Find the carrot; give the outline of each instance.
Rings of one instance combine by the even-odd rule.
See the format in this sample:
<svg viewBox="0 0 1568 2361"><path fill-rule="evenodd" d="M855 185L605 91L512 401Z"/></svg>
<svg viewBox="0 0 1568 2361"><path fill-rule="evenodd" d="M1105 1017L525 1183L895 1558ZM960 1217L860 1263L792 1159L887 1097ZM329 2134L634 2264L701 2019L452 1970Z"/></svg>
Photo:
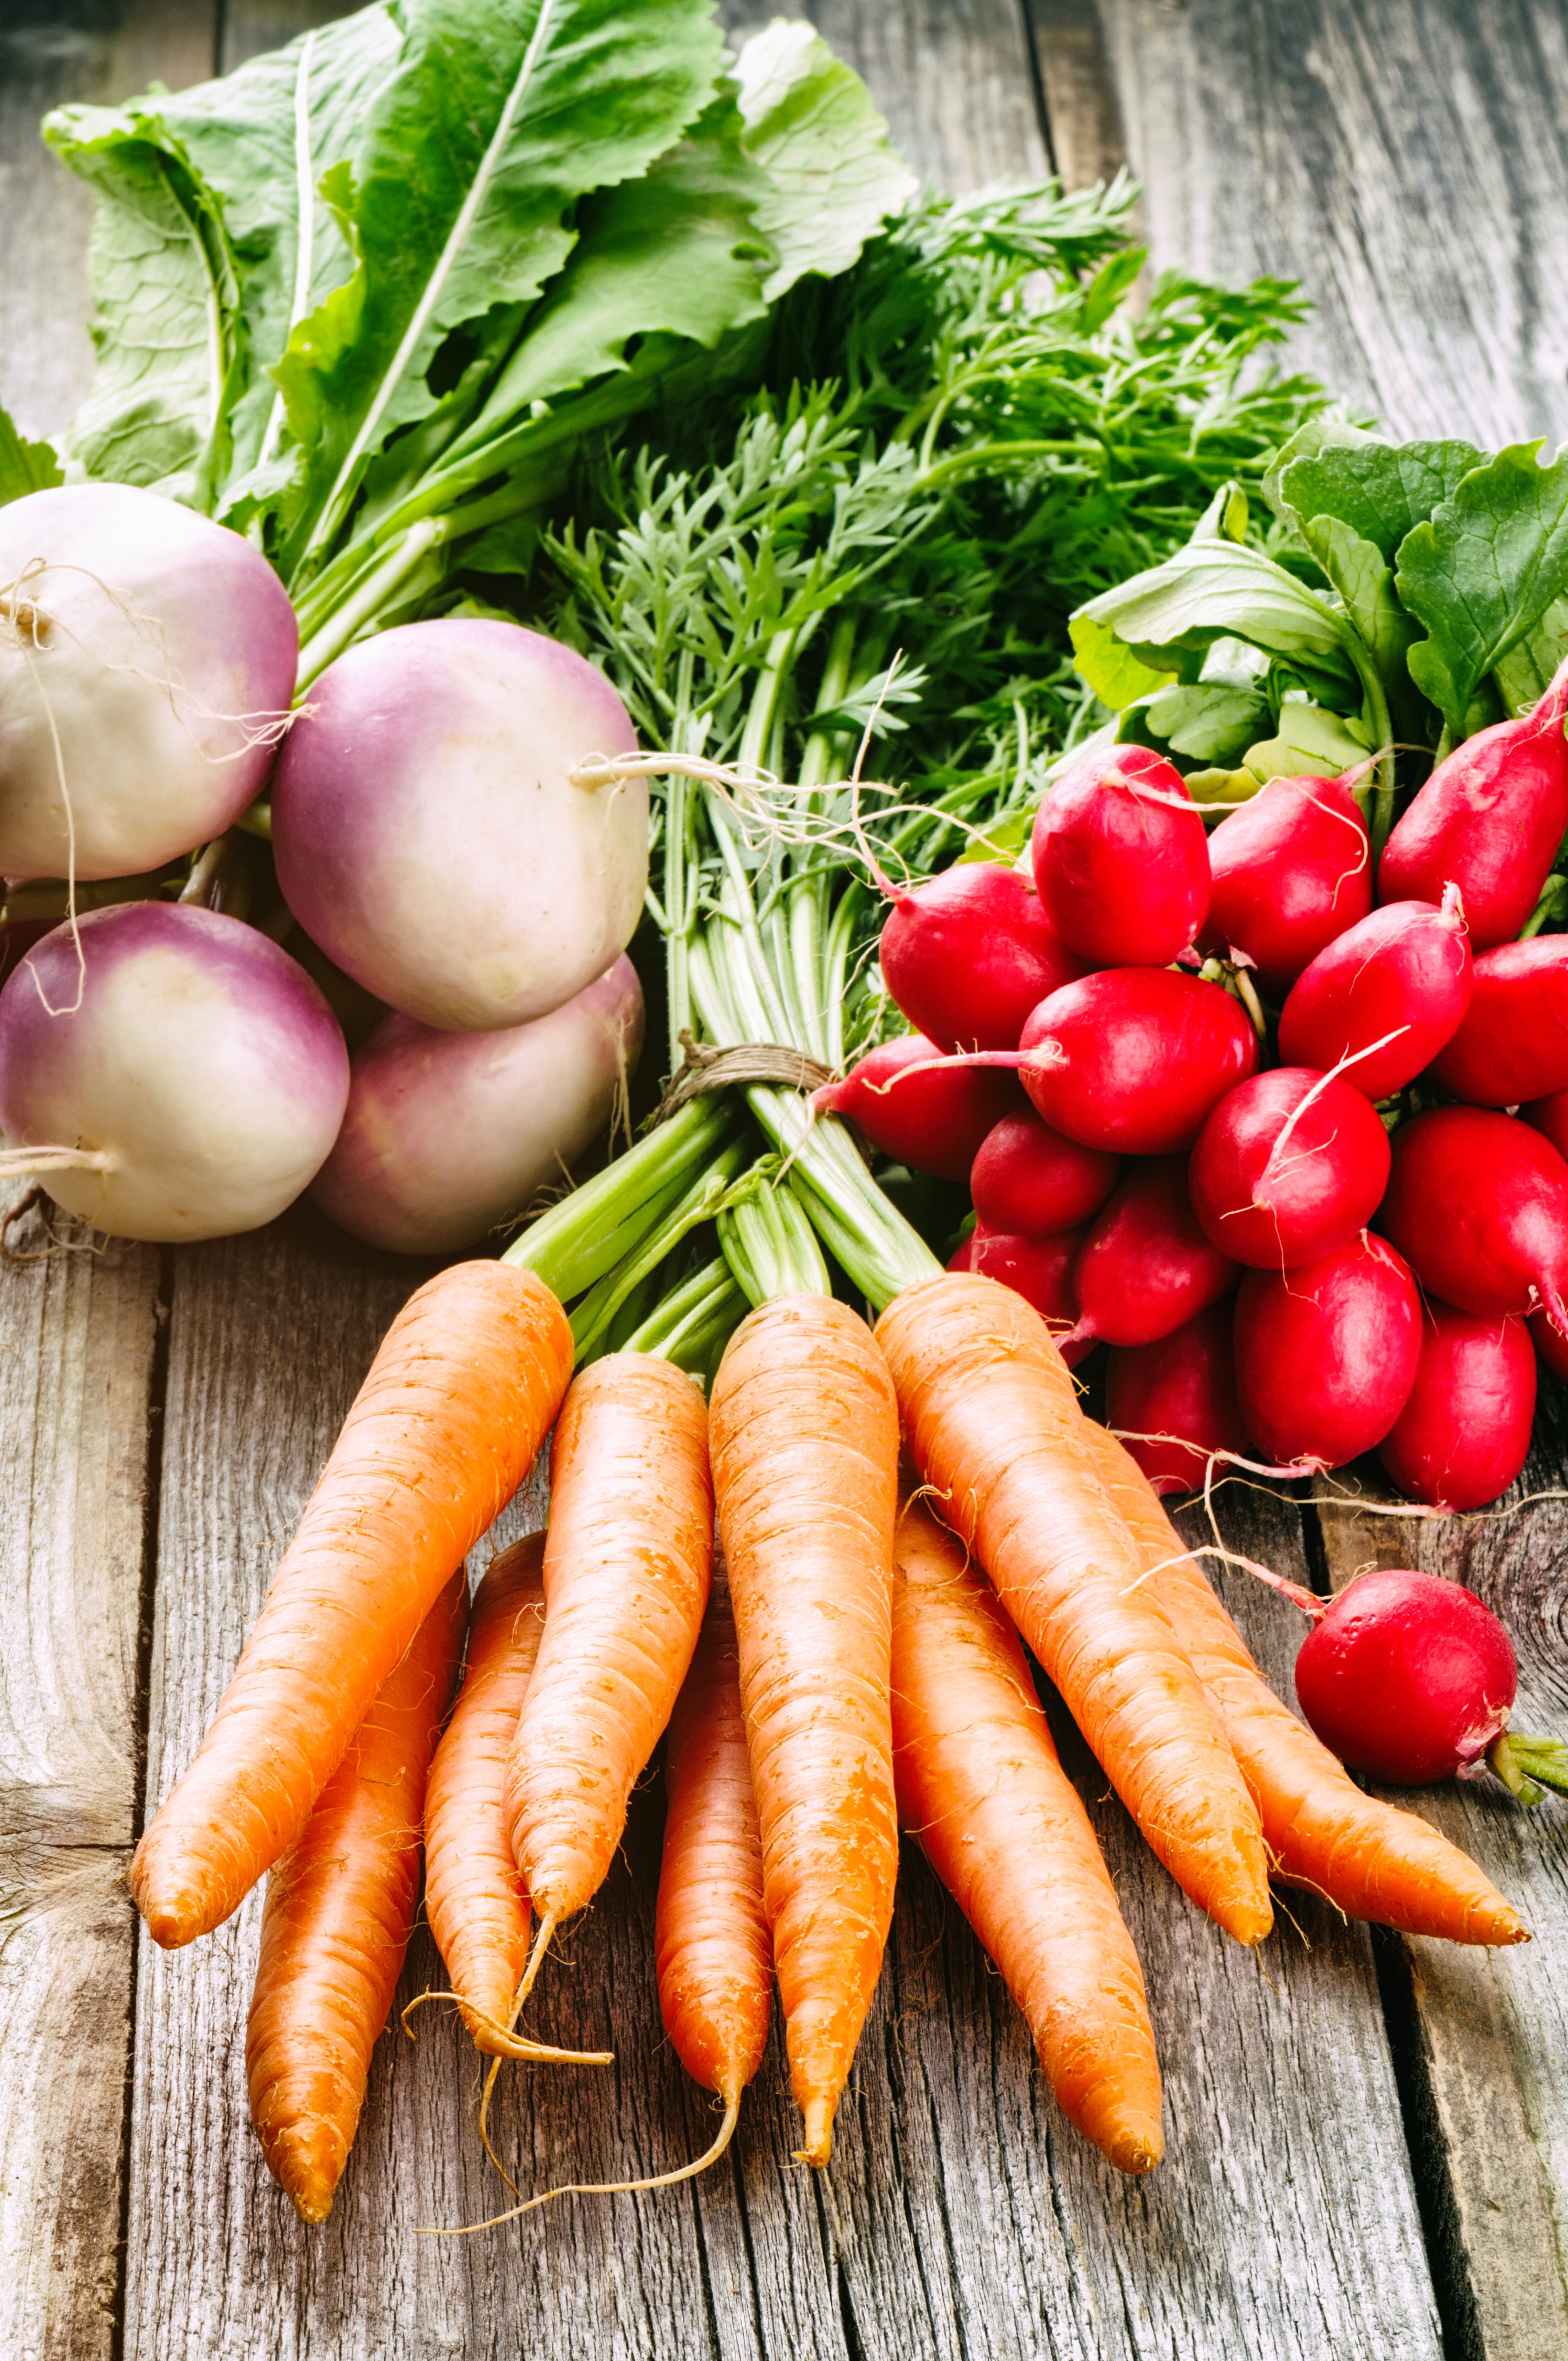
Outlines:
<svg viewBox="0 0 1568 2361"><path fill-rule="evenodd" d="M452 1266L412 1295L384 1339L263 1606L200 1752L146 1832L130 1866L130 1890L156 1941L180 1946L222 1923L300 1832L384 1680L405 1654L436 1598L527 1472L567 1386L574 1346L565 1312L538 1278L493 1261Z"/></svg>
<svg viewBox="0 0 1568 2361"><path fill-rule="evenodd" d="M894 1759L899 1813L996 1964L1027 2021L1051 2088L1068 2117L1125 2174L1149 2170L1162 2156L1160 2081L1142 1972L1094 1833L1075 1789L1062 1772L1022 1648L994 1594L955 1537L918 1504L905 1508L895 1540L892 1659Z"/></svg>
<svg viewBox="0 0 1568 2361"><path fill-rule="evenodd" d="M1147 1480L1119 1442L1102 1428L1091 1428L1099 1465L1149 1570L1146 1586L1159 1600L1215 1706L1255 1800L1279 1880L1318 1892L1347 1915L1376 1921L1407 1932L1477 1944L1506 1945L1530 1939L1521 1919L1473 1861L1424 1820L1364 1793L1339 1762L1271 1690L1196 1560L1190 1556Z"/></svg>
<svg viewBox="0 0 1568 2361"><path fill-rule="evenodd" d="M411 1932L419 1882L420 1827L427 1768L447 1703L466 1617L466 1584L461 1569L447 1581L402 1662L390 1674L295 1842L273 1871L265 1898L258 1966L247 2025L247 2068L252 2116L269 2169L307 2223L325 2220L352 2144L367 2087L371 2052L388 2015Z"/></svg>
<svg viewBox="0 0 1568 2361"><path fill-rule="evenodd" d="M1044 1666L1151 1847L1186 1892L1241 1942L1259 1942L1272 1925L1266 1856L1255 1809L1211 1704L1158 1604L1140 1587L1145 1564L1103 1484L1070 1378L1037 1312L1013 1290L977 1274L946 1274L906 1290L883 1313L876 1330L894 1376L911 1452L945 1519L974 1551L1012 1619Z"/></svg>
<svg viewBox="0 0 1568 2361"><path fill-rule="evenodd" d="M551 1520L543 1553L544 1630L508 1758L506 1804L512 1851L540 1919L532 1955L513 1997L513 2014L526 1997L556 1925L588 1904L608 1872L623 1833L630 1794L664 1730L692 1658L708 1594L714 1541L705 1402L695 1382L668 1360L628 1352L594 1362L576 1378L562 1411L554 1446Z"/></svg>
<svg viewBox="0 0 1568 2361"><path fill-rule="evenodd" d="M834 1299L806 1294L777 1299L750 1314L732 1337L715 1382L710 1417L713 1476L734 1612L749 1753L762 1846L764 1904L773 1944L793 2087L805 2119L804 2161L828 2161L834 2114L876 1983L891 1916L897 1856L889 1696L892 1546L897 1503L897 1409L886 1367L863 1321Z"/></svg>

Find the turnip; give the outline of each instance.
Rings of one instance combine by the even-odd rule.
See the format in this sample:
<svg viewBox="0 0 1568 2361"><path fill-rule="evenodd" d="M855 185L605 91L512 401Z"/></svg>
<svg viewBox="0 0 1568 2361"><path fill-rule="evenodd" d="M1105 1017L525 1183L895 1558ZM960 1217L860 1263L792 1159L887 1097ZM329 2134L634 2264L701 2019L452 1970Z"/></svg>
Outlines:
<svg viewBox="0 0 1568 2361"><path fill-rule="evenodd" d="M1034 873L1047 918L1067 948L1098 966L1167 965L1192 942L1209 908L1210 866L1202 816L1173 765L1146 748L1129 745L1095 749L1062 773L1040 807L1031 843Z"/></svg>
<svg viewBox="0 0 1568 2361"><path fill-rule="evenodd" d="M603 676L571 649L503 620L444 619L398 627L352 647L315 681L280 757L272 791L272 836L280 884L297 920L335 963L391 1007L442 1029L494 1031L548 1013L605 972L627 944L641 913L647 875L647 792L640 779L584 787L571 774L587 756L630 754L635 741L625 710Z"/></svg>
<svg viewBox="0 0 1568 2361"><path fill-rule="evenodd" d="M888 887L894 906L881 932L880 961L886 988L910 1024L946 1050L1014 1049L1028 1014L1047 994L1086 971L1053 933L1031 882L1019 872L990 862L959 864L905 891Z"/></svg>
<svg viewBox="0 0 1568 2361"><path fill-rule="evenodd" d="M955 1180L965 1180L983 1140L1000 1120L1018 1106L1016 1087L1007 1075L955 1060L943 1060L935 1044L918 1034L881 1045L863 1057L840 1082L825 1085L811 1096L814 1112L835 1112L850 1119L878 1148L918 1170Z"/></svg>
<svg viewBox="0 0 1568 2361"><path fill-rule="evenodd" d="M1455 1511L1475 1509L1497 1498L1515 1480L1528 1457L1537 1392L1536 1361L1528 1330L1518 1317L1477 1315L1430 1300L1425 1308L1421 1351L1413 1389L1398 1420L1377 1449L1382 1466L1399 1489L1420 1502Z"/></svg>
<svg viewBox="0 0 1568 2361"><path fill-rule="evenodd" d="M1255 970L1259 988L1270 1001L1279 1003L1306 967L1339 935L1368 915L1373 906L1373 868L1366 823L1343 779L1281 776L1266 782L1258 794L1221 823L1207 841L1212 881L1203 943L1223 957L1240 951Z"/></svg>
<svg viewBox="0 0 1568 2361"><path fill-rule="evenodd" d="M969 1259L960 1266L1007 1285L1028 1301L1045 1320L1068 1367L1073 1367L1092 1349L1094 1340L1074 1334L1079 1311L1070 1276L1084 1235L1080 1229L1055 1235L1035 1236L994 1233L979 1224L967 1244Z"/></svg>
<svg viewBox="0 0 1568 2361"><path fill-rule="evenodd" d="M992 1230L1040 1235L1077 1227L1094 1214L1109 1196L1122 1170L1119 1158L1082 1146L1054 1131L1030 1111L1005 1115L986 1137L972 1163L970 1183L977 1217Z"/></svg>
<svg viewBox="0 0 1568 2361"><path fill-rule="evenodd" d="M1402 1256L1384 1240L1364 1232L1355 1240L1310 1263L1285 1272L1249 1270L1237 1297L1234 1332L1237 1391L1246 1425L1266 1456L1275 1462L1336 1467L1376 1446L1394 1425L1413 1388L1421 1345L1421 1311L1416 1282Z"/></svg>
<svg viewBox="0 0 1568 2361"><path fill-rule="evenodd" d="M1138 1348L1111 1350L1106 1364L1106 1421L1160 1495L1191 1491L1203 1484L1212 1459L1247 1455L1252 1445L1238 1401L1234 1374L1230 1307L1223 1303L1207 1310L1168 1336Z"/></svg>
<svg viewBox="0 0 1568 2361"><path fill-rule="evenodd" d="M141 901L90 913L79 921L80 957L71 927L60 926L26 955L0 992L0 1125L9 1144L5 1169L47 1173L50 1194L80 1219L123 1236L171 1243L250 1230L278 1215L311 1180L330 1150L347 1102L350 1065L342 1032L317 987L271 939L236 920L197 907Z"/></svg>
<svg viewBox="0 0 1568 2361"><path fill-rule="evenodd" d="M1277 1271L1311 1261L1350 1241L1369 1222L1382 1196L1391 1165L1387 1134L1368 1100L1343 1080L1300 1067L1282 1067L1247 1079L1226 1095L1210 1115L1193 1148L1189 1177L1192 1208L1206 1237L1238 1262Z"/></svg>
<svg viewBox="0 0 1568 2361"><path fill-rule="evenodd" d="M1242 1006L1221 986L1184 973L1135 966L1109 969L1068 984L1048 997L1030 1016L1021 1037L1020 1080L1044 1121L1069 1137L1112 1154L1166 1155L1190 1148L1208 1114L1229 1089L1256 1070L1257 1038Z"/></svg>
<svg viewBox="0 0 1568 2361"><path fill-rule="evenodd" d="M1459 896L1449 889L1439 903L1406 900L1376 910L1341 935L1309 965L1286 998L1278 1027L1279 1055L1283 1063L1343 1072L1343 1079L1372 1101L1387 1097L1412 1081L1455 1034L1471 1000L1472 962Z"/></svg>
<svg viewBox="0 0 1568 2361"><path fill-rule="evenodd" d="M312 1186L313 1198L344 1228L384 1250L417 1254L450 1253L480 1245L489 1232L522 1211L544 1187L563 1184L577 1159L605 1132L641 1048L643 1013L641 989L630 961L622 955L603 976L543 1017L490 1035L441 1031L395 1013L385 1020L354 1057L347 1110L334 1148Z"/></svg>
<svg viewBox="0 0 1568 2361"><path fill-rule="evenodd" d="M1168 1335L1231 1292L1240 1277L1238 1264L1212 1245L1198 1223L1188 1197L1187 1159L1176 1156L1138 1162L1120 1183L1087 1231L1071 1279L1078 1301L1078 1338L1125 1347L1146 1345Z"/></svg>
<svg viewBox="0 0 1568 2361"><path fill-rule="evenodd" d="M1481 953L1474 961L1472 997L1457 1032L1433 1062L1432 1080L1453 1096L1474 1105L1499 1108L1541 1100L1568 1087L1568 935L1556 935L1502 944Z"/></svg>
<svg viewBox="0 0 1568 2361"><path fill-rule="evenodd" d="M1379 1222L1430 1292L1464 1311L1497 1317L1542 1305L1554 1324L1568 1332L1568 1310L1562 1292L1568 1279L1568 1164L1541 1133L1503 1114L1460 1106L1428 1111L1401 1126L1394 1137L1391 1175Z"/></svg>
<svg viewBox="0 0 1568 2361"><path fill-rule="evenodd" d="M1564 741L1564 718L1568 711L1568 665L1563 664L1531 715L1481 730L1439 763L1393 830L1378 862L1377 888L1381 902L1438 901L1451 882L1460 890L1475 950L1518 937L1534 908L1568 824L1568 746Z"/></svg>
<svg viewBox="0 0 1568 2361"><path fill-rule="evenodd" d="M261 790L288 717L299 651L294 609L270 566L244 538L170 500L126 485L98 483L38 491L0 507L0 870L14 880L50 876L91 880L152 872L225 830Z"/></svg>

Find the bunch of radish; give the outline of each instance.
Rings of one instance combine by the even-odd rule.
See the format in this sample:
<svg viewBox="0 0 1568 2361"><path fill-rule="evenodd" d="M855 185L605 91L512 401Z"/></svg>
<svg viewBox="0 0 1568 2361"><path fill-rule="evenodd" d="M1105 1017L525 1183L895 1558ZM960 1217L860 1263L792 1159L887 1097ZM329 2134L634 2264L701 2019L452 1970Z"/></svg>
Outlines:
<svg viewBox="0 0 1568 2361"><path fill-rule="evenodd" d="M647 869L647 795L640 781L586 790L568 776L584 754L633 747L627 713L599 673L570 649L503 620L447 619L400 626L351 648L293 705L299 640L293 608L269 564L244 538L171 500L119 484L40 490L0 508L0 865L9 890L56 880L61 925L8 924L0 1015L0 1170L39 1174L68 1211L119 1235L170 1242L249 1229L271 1219L308 1185L338 1222L376 1245L422 1254L471 1246L562 1176L608 1124L641 1042L641 993L624 950L641 910ZM225 907L225 877L256 875L269 832L273 860L249 925ZM353 1060L322 982L380 1016Z"/></svg>
<svg viewBox="0 0 1568 2361"><path fill-rule="evenodd" d="M1376 859L1350 780L1280 776L1207 832L1175 767L1138 745L1091 750L1059 777L1036 816L1028 875L991 862L966 863L897 895L882 937L883 980L916 1035L885 1044L819 1096L911 1167L970 1182L976 1221L953 1260L1013 1285L1044 1313L1070 1364L1104 1344L1106 1415L1160 1491L1192 1489L1214 1459L1252 1458L1285 1474L1332 1469L1375 1450L1396 1486L1419 1502L1468 1510L1504 1491L1525 1463L1536 1400L1536 1356L1568 1375L1568 935L1526 934L1568 825L1567 665L1533 714L1481 731L1434 768Z"/></svg>

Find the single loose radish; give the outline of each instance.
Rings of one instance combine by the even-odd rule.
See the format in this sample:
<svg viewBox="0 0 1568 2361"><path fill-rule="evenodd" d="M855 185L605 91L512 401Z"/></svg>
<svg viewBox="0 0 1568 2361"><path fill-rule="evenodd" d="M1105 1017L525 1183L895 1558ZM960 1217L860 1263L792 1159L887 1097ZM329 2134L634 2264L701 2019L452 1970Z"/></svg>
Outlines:
<svg viewBox="0 0 1568 2361"><path fill-rule="evenodd" d="M1426 1572L1377 1568L1353 1579L1319 1617L1298 1654L1294 1679L1302 1712L1318 1736L1351 1767L1399 1785L1431 1784L1479 1760L1506 1727L1517 1692L1517 1663L1510 1641L1499 1621L1472 1591Z"/></svg>
<svg viewBox="0 0 1568 2361"><path fill-rule="evenodd" d="M1407 900L1376 910L1341 935L1308 966L1286 999L1278 1027L1279 1056L1284 1063L1336 1071L1369 1099L1378 1100L1405 1087L1455 1034L1470 1003L1473 965L1458 895L1448 889L1438 903Z"/></svg>
<svg viewBox="0 0 1568 2361"><path fill-rule="evenodd" d="M1537 1392L1536 1358L1526 1325L1514 1315L1477 1315L1430 1300L1425 1307L1421 1351L1413 1389L1398 1420L1377 1449L1385 1471L1403 1492L1420 1501L1454 1511L1478 1508L1504 1492L1519 1474L1529 1454Z"/></svg>
<svg viewBox="0 0 1568 2361"><path fill-rule="evenodd" d="M1170 1156L1137 1163L1121 1182L1087 1232L1073 1268L1071 1283L1079 1305L1076 1338L1120 1346L1139 1346L1168 1335L1228 1294L1239 1279L1238 1264L1206 1237L1189 1202L1187 1159Z"/></svg>
<svg viewBox="0 0 1568 2361"><path fill-rule="evenodd" d="M1365 917L1373 907L1373 869L1366 823L1343 779L1282 776L1270 781L1213 831L1207 845L1213 877L1203 943L1222 955L1239 951L1252 963L1264 995L1278 1003L1305 969L1336 937Z"/></svg>
<svg viewBox="0 0 1568 2361"><path fill-rule="evenodd" d="M1563 1290L1568 1282L1568 1164L1541 1133L1503 1114L1453 1105L1427 1112L1401 1126L1394 1137L1391 1175L1380 1223L1430 1292L1464 1311L1495 1316L1529 1311L1539 1301L1557 1326L1568 1331Z"/></svg>
<svg viewBox="0 0 1568 2361"><path fill-rule="evenodd" d="M879 959L888 991L910 1024L946 1050L1015 1048L1025 1020L1042 998L1086 970L1052 931L1032 883L1016 870L991 862L963 862L907 890L891 889L894 906L882 930Z"/></svg>
<svg viewBox="0 0 1568 2361"><path fill-rule="evenodd" d="M1568 824L1568 745L1564 741L1564 718L1568 711L1568 665L1564 664L1530 715L1485 730L1462 743L1432 773L1393 830L1380 858L1377 884L1380 901L1438 900L1452 881L1462 895L1474 948L1481 950L1518 936L1533 910Z"/></svg>
<svg viewBox="0 0 1568 2361"><path fill-rule="evenodd" d="M353 646L314 682L280 761L272 790L273 845L280 887L298 921L337 965L393 1008L440 1028L492 1031L546 1014L603 973L627 944L641 914L647 873L647 792L641 780L622 778L592 787L573 783L572 771L590 754L630 754L635 744L627 714L605 679L575 651L507 621L444 619L397 627Z"/></svg>
<svg viewBox="0 0 1568 2361"><path fill-rule="evenodd" d="M1066 770L1042 803L1035 826L1031 851L1036 881L1047 919L1065 946L1098 966L1167 965L1192 942L1209 907L1210 865L1202 818L1173 764L1146 748L1133 745L1097 750Z"/></svg>
<svg viewBox="0 0 1568 2361"><path fill-rule="evenodd" d="M1402 1256L1385 1241L1364 1231L1354 1241L1310 1263L1285 1271L1249 1271L1237 1298L1234 1334L1238 1397L1245 1423L1268 1459L1338 1467L1380 1443L1393 1426L1411 1393L1420 1353L1422 1311L1415 1280Z"/></svg>
<svg viewBox="0 0 1568 2361"><path fill-rule="evenodd" d="M968 1242L968 1258L960 1267L956 1259L948 1266L978 1272L1008 1286L1032 1304L1045 1321L1069 1367L1084 1358L1096 1341L1092 1335L1077 1334L1080 1310L1071 1275L1086 1234L1081 1228L1041 1237L992 1232L981 1223Z"/></svg>
<svg viewBox="0 0 1568 2361"><path fill-rule="evenodd" d="M349 1062L341 1030L317 987L272 940L236 920L194 906L137 901L103 909L56 929L27 954L0 992L0 1121L9 1147L0 1167L45 1174L51 1195L78 1218L123 1236L173 1243L250 1230L276 1217L309 1182L330 1150L348 1097Z"/></svg>
<svg viewBox="0 0 1568 2361"><path fill-rule="evenodd" d="M346 1115L332 1152L311 1187L315 1202L347 1231L388 1251L418 1254L449 1253L479 1245L489 1232L523 1211L543 1188L558 1185L580 1156L605 1132L637 1060L642 1036L642 996L635 971L623 954L604 975L542 1018L490 1034L444 1032L396 1013L387 1017L354 1057Z"/></svg>
<svg viewBox="0 0 1568 2361"><path fill-rule="evenodd" d="M990 1229L1044 1235L1075 1227L1096 1213L1114 1188L1122 1168L1119 1158L1080 1145L1052 1130L1030 1111L1005 1115L986 1137L973 1161L969 1180L977 1217Z"/></svg>
<svg viewBox="0 0 1568 2361"><path fill-rule="evenodd" d="M1092 974L1053 994L1029 1016L1021 1038L1020 1079L1043 1120L1069 1137L1111 1154L1166 1155L1190 1148L1208 1114L1229 1089L1256 1071L1257 1036L1241 1005L1219 985L1157 968L1120 967Z"/></svg>
<svg viewBox="0 0 1568 2361"><path fill-rule="evenodd" d="M1343 1079L1288 1065L1251 1078L1228 1093L1208 1118L1192 1152L1189 1180L1193 1211L1207 1238L1238 1261L1262 1268L1283 1269L1314 1259L1349 1242L1370 1220L1383 1194L1391 1163L1387 1134L1369 1101Z"/></svg>
<svg viewBox="0 0 1568 2361"><path fill-rule="evenodd" d="M1230 1305L1223 1302L1205 1311L1171 1334L1144 1346L1112 1349L1106 1364L1106 1421L1159 1496L1184 1493L1202 1486L1211 1458L1248 1455L1252 1447L1238 1402L1234 1372Z"/></svg>
<svg viewBox="0 0 1568 2361"><path fill-rule="evenodd" d="M1498 1108L1541 1100L1568 1087L1568 936L1558 935L1505 943L1482 952L1474 961L1472 997L1459 1029L1433 1062L1432 1078L1442 1090L1469 1104Z"/></svg>
<svg viewBox="0 0 1568 2361"><path fill-rule="evenodd" d="M94 483L34 492L0 509L0 871L14 879L71 875L87 880L147 873L224 831L261 791L288 718L297 666L298 633L293 609L270 565L242 537L173 500L124 484Z"/></svg>
<svg viewBox="0 0 1568 2361"><path fill-rule="evenodd" d="M938 1045L917 1034L881 1045L863 1057L839 1082L828 1084L812 1095L810 1107L848 1116L881 1150L921 1171L957 1180L966 1180L982 1141L1003 1116L1017 1107L1017 1089L1006 1074L956 1063L941 1065Z"/></svg>

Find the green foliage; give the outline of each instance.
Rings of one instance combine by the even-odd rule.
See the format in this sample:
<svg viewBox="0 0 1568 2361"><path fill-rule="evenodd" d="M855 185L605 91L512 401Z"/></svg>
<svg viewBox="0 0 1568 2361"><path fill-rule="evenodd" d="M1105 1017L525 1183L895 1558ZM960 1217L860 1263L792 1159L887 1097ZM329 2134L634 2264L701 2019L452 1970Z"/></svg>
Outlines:
<svg viewBox="0 0 1568 2361"><path fill-rule="evenodd" d="M36 490L60 484L62 478L56 454L48 443L25 440L5 410L0 408L0 505Z"/></svg>

